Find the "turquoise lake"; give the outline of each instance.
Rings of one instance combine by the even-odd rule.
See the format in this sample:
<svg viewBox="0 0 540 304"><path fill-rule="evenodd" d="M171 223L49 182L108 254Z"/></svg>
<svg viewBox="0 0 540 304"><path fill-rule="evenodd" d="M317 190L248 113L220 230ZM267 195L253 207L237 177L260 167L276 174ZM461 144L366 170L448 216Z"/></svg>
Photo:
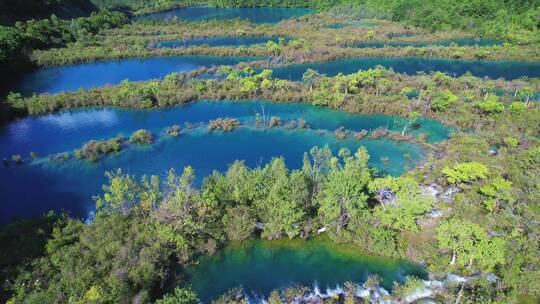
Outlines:
<svg viewBox="0 0 540 304"><path fill-rule="evenodd" d="M233 65L244 61L257 60L262 58L244 57L179 56L173 57L154 57L138 59L128 59L94 62L72 65L41 68L28 72L21 76L3 76L4 80L0 86L0 93L6 93L10 91L20 92L24 95L30 95L34 93L58 93L64 91L73 91L83 88L89 88L103 86L107 84L117 84L126 79L133 81L141 81L161 78L168 74L175 72L188 72L201 67L209 67L221 65ZM275 68L273 77L298 81L307 69L311 68L330 76L334 76L341 72L345 74L355 73L359 70L373 68L380 65L401 73L414 74L421 72L427 72L442 71L451 75L461 75L469 71L480 77L515 79L523 76L532 77L540 77L540 62L494 61L454 60L426 58L358 58L319 63L291 65Z"/></svg>
<svg viewBox="0 0 540 304"><path fill-rule="evenodd" d="M502 42L497 40L487 39L461 38L463 39L454 39L434 41L424 42L395 42L391 41L381 42L360 42L348 45L348 47L357 48L382 48L386 46L391 47L403 47L412 46L416 47L439 46L448 46L452 45L463 46L489 46L502 45Z"/></svg>
<svg viewBox="0 0 540 304"><path fill-rule="evenodd" d="M408 57L402 57L398 58L366 58L344 59L334 61L317 63L288 65L274 69L273 76L277 78L299 81L304 73L309 68L316 70L322 74L333 76L337 75L338 73L349 74L375 67L379 65L387 68L391 68L398 73L405 73L411 75L421 72L428 73L438 71L444 72L450 75L454 75L459 76L464 74L468 71L474 75L480 77L488 77L493 79L502 78L509 80L517 79L524 76L531 77L540 77L540 62L502 61L468 60L458 60L427 58Z"/></svg>
<svg viewBox="0 0 540 304"><path fill-rule="evenodd" d="M271 8L267 7L251 8L219 8L203 6L192 6L194 7L179 8L136 17L135 20L169 20L175 18L187 21L198 21L214 19L236 19L234 18L246 19L253 23L277 23L283 20L302 16L314 12L310 9L296 8Z"/></svg>
<svg viewBox="0 0 540 304"><path fill-rule="evenodd" d="M237 245L230 245L214 256L207 256L200 259L197 265L188 270L188 277L192 288L196 291L203 302L208 303L210 299L214 298L226 292L232 288L241 287L250 299L258 299L268 296L272 290L300 285L313 289L317 287L323 293L330 289L337 289L347 281L359 284L364 283L370 274L376 274L382 278L382 286L390 292L394 282L403 283L408 275L426 279L427 275L426 271L419 265L400 260L393 260L364 255L356 248L349 245L337 244L320 237L308 241L283 239L275 241L257 240L247 241Z"/></svg>
<svg viewBox="0 0 540 304"><path fill-rule="evenodd" d="M225 47L231 47L250 46L258 44L264 44L269 41L278 42L280 37L251 36L232 36L230 37L220 37L198 38L183 40L164 41L156 43L154 47L159 48L172 48L191 47L196 46L207 45L210 47L216 47L220 46Z"/></svg>
<svg viewBox="0 0 540 304"><path fill-rule="evenodd" d="M174 57L153 57L138 59L128 59L90 62L81 64L47 67L36 69L13 79L5 79L5 83L0 86L3 91L13 90L29 96L35 93L57 93L65 91L75 91L81 88L86 89L103 86L109 84L117 84L126 79L133 81L141 81L161 78L168 74L175 72L189 72L202 67L209 67L223 65L234 65L241 62L253 60L255 58L237 57L190 56L189 56L178 56Z"/></svg>
<svg viewBox="0 0 540 304"><path fill-rule="evenodd" d="M0 128L0 157L9 159L13 154L21 154L26 161L21 165L16 165L12 162L7 166L0 166L0 192L4 196L0 208L0 220L8 220L15 216L28 216L40 214L50 209L71 211L74 216L85 217L94 209L91 196L101 193L101 185L106 182L105 171L122 168L124 172L137 175L150 174L164 175L171 167L179 171L188 165L193 166L200 181L214 170L224 171L235 159L245 160L247 165L252 167L263 165L276 156L283 156L290 168L301 168L303 153L314 147L327 145L335 152L344 147L354 151L361 145L366 147L371 156L370 165L387 174L400 175L423 156L424 150L418 145L386 139L373 140L366 138L359 141L351 137L345 140L338 140L332 132L341 126L356 131L387 127L398 132L403 126L403 120L397 117L380 115L353 115L310 106L306 104L274 104L267 102L222 102L206 101L187 106L158 110L132 110L105 108L93 108L62 112L38 117L26 117ZM48 156L63 152L70 152L92 139L106 139L121 134L127 137L134 131L143 128L150 130L158 138L152 146L132 146L117 154L105 157L96 163L73 159L63 162L50 160ZM203 123L218 117L236 117L246 126L254 125L256 112L262 114L263 108L266 116L279 116L284 121L303 118L311 128L288 130L284 128L260 129L253 127L242 127L230 133L215 132L210 134ZM438 142L448 137L448 130L437 121L422 119L414 132L428 134L430 142ZM164 133L167 127L176 124L183 126L186 121L192 123L194 128L176 138L167 137ZM32 162L28 154L33 150L41 156Z"/></svg>

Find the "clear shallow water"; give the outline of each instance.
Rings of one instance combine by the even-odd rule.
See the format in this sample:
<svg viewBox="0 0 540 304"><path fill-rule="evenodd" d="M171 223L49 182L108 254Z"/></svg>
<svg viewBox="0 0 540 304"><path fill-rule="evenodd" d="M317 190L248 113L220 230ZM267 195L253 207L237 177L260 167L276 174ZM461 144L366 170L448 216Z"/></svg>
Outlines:
<svg viewBox="0 0 540 304"><path fill-rule="evenodd" d="M175 18L188 21L199 21L213 19L233 19L237 18L246 19L253 23L277 23L283 20L301 16L314 12L310 9L296 8L270 8L266 7L256 8L220 8L201 6L181 8L140 16L135 18L137 20L169 20Z"/></svg>
<svg viewBox="0 0 540 304"><path fill-rule="evenodd" d="M269 41L278 42L280 37L251 36L235 36L233 37L221 37L201 38L197 38L186 40L182 40L166 41L160 42L155 45L156 48L172 48L189 47L196 46L207 45L211 47L222 46L235 47L246 46L250 46L258 44L263 44Z"/></svg>
<svg viewBox="0 0 540 304"><path fill-rule="evenodd" d="M359 284L364 283L369 274L377 274L383 279L382 286L390 291L394 281L403 283L407 275L426 278L427 273L421 266L401 260L393 260L364 255L355 247L333 243L323 238L316 238L308 241L300 240L281 240L275 241L257 240L244 242L238 245L229 246L215 256L207 256L200 259L199 264L188 270L188 275L192 288L197 291L202 301L206 302L224 293L229 289L241 286L253 297L262 296L268 296L272 290L298 284L312 288L316 285L323 291L329 288L333 289L347 281Z"/></svg>
<svg viewBox="0 0 540 304"><path fill-rule="evenodd" d="M385 42L360 42L353 44L349 45L349 47L356 48L382 48L386 46L397 47L415 46L415 47L438 46L449 46L453 44L460 46L487 46L502 45L502 42L497 40L487 39L461 38L463 39L455 39L435 41L425 42L393 42L389 41Z"/></svg>
<svg viewBox="0 0 540 304"><path fill-rule="evenodd" d="M330 76L336 76L338 73L349 74L362 70L373 68L379 65L392 69L397 72L413 75L419 72L424 72L426 73L438 71L457 76L462 75L469 71L474 75L480 77L488 77L493 79L504 78L508 80L512 80L523 76L532 77L540 77L540 62L500 61L468 60L458 60L427 58L406 57L400 58L366 58L344 59L328 62L290 65L277 68L274 68L273 76L277 78L297 81L301 80L304 72L309 68L316 70L323 74Z"/></svg>
<svg viewBox="0 0 540 304"><path fill-rule="evenodd" d="M371 155L370 164L388 174L399 175L403 173L404 167L414 165L404 155L409 154L413 163L424 154L420 146L386 139L358 141L352 138L340 142L332 132L341 126L357 131L387 126L398 131L401 127L398 117L375 115L366 116L345 114L303 104L273 104L265 102L199 102L190 106L159 110L89 109L72 111L37 117L28 117L0 128L0 156L10 158L13 153L21 154L26 160L25 164L17 166L12 163L7 167L0 166L0 191L2 198L0 205L0 220L8 220L17 215L26 216L36 215L51 209L71 211L74 216L85 217L93 208L91 196L101 193L101 185L106 182L104 171L120 168L131 175L154 174L161 175L171 168L181 171L184 166L192 165L200 179L215 170L225 170L235 159L242 159L251 167L266 164L273 156L284 156L289 168L300 168L302 164L302 155L314 146L323 146L328 144L336 153L342 146L354 151L361 145L365 146ZM262 113L261 107L265 108L266 115L280 116L283 120L303 117L314 130L286 130L282 128L267 130L239 129L231 133L207 133L204 129L172 138L163 135L165 128L174 124L206 122L211 119L228 116L238 118L245 123L254 122L256 112ZM48 160L47 155L74 150L90 139L105 139L121 134L128 137L134 130L145 128L158 135L158 141L150 147L132 147L118 154L107 157L94 164L73 159L62 163ZM439 123L429 120L421 120L419 129L415 131L430 134L430 140L436 142L448 137L448 131ZM31 163L28 155L31 150L37 152L43 157ZM382 162L382 157L388 157L389 163Z"/></svg>
<svg viewBox="0 0 540 304"><path fill-rule="evenodd" d="M203 67L209 67L223 65L234 65L244 61L249 61L256 58L236 57L189 56L188 56L178 56L174 57L153 57L138 59L128 59L92 62L80 64L40 68L26 73L17 79L6 79L3 87L6 92L10 90L19 92L26 96L35 93L58 93L64 91L75 91L81 88L85 89L103 86L107 84L117 84L126 79L133 81L141 81L161 78L168 74L175 72L188 72Z"/></svg>

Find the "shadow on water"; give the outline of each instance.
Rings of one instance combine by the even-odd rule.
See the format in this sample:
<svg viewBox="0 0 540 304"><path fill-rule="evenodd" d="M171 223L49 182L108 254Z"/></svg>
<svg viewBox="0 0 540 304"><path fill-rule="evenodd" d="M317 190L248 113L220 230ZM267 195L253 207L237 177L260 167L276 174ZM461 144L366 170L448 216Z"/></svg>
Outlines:
<svg viewBox="0 0 540 304"><path fill-rule="evenodd" d="M207 302L230 289L240 286L249 294L256 297L267 296L275 289L300 285L312 288L316 286L322 291L339 286L348 281L358 284L364 283L370 274L378 274L382 279L382 285L386 290L391 290L394 282L403 283L408 275L425 279L428 273L419 265L406 261L363 255L358 248L351 245L333 243L325 237L319 237L307 241L298 239L283 239L274 241L254 240L228 246L216 255L202 257L197 265L187 270L190 285L199 295L202 301Z"/></svg>
<svg viewBox="0 0 540 304"><path fill-rule="evenodd" d="M0 86L0 92L17 91L27 96L36 93L57 93L65 91L75 91L79 89L86 89L103 86L109 84L118 84L124 80L137 81L142 81L161 78L173 72L189 72L204 67L210 67L222 65L235 65L239 63L259 59L254 57L225 57L203 56L175 56L173 57L160 57L138 58L92 62L80 64L38 68L20 74L13 79L9 79Z"/></svg>

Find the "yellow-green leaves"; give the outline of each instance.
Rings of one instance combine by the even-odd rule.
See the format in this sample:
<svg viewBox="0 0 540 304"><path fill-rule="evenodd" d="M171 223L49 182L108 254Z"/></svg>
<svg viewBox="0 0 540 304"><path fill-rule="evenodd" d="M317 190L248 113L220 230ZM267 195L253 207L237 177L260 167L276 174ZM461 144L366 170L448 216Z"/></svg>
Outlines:
<svg viewBox="0 0 540 304"><path fill-rule="evenodd" d="M451 168L447 166L443 168L442 172L446 177L448 182L452 184L469 184L477 180L486 179L489 172L487 166L477 162L470 162L466 163L461 163L457 164Z"/></svg>

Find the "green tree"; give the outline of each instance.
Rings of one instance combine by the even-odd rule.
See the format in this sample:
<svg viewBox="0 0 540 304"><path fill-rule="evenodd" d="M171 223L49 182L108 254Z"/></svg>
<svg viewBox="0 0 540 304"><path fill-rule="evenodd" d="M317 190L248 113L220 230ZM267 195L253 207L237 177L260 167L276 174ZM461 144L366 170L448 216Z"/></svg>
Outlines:
<svg viewBox="0 0 540 304"><path fill-rule="evenodd" d="M458 97L448 90L445 90L436 95L436 96L432 101L431 108L436 111L442 112L446 112L458 99Z"/></svg>
<svg viewBox="0 0 540 304"><path fill-rule="evenodd" d="M337 158L332 158L332 166L322 187L316 199L319 205L318 213L321 218L323 223L339 235L342 229L344 229L351 218L358 216L361 212L367 208L367 186L371 179L371 173L368 164L369 157L365 148L361 147L353 156L347 149L342 149L339 154L343 163Z"/></svg>
<svg viewBox="0 0 540 304"><path fill-rule="evenodd" d="M140 188L133 176L127 174L123 174L121 169L119 169L115 172L106 172L105 174L109 181L109 184L103 186L104 196L95 196L94 199L96 203L96 209L104 211L113 212L120 211L122 214L127 215L131 209L138 205L138 200L137 200Z"/></svg>
<svg viewBox="0 0 540 304"><path fill-rule="evenodd" d="M199 298L198 300L197 294L189 289L179 288L175 288L174 293L165 295L162 299L157 300L155 303L158 304L194 304L199 303Z"/></svg>
<svg viewBox="0 0 540 304"><path fill-rule="evenodd" d="M487 97L482 101L477 102L476 105L483 113L488 114L497 114L503 112L505 108L503 103L498 101L500 99L495 95L490 95Z"/></svg>
<svg viewBox="0 0 540 304"><path fill-rule="evenodd" d="M469 184L477 180L486 179L489 172L489 169L483 164L476 162L468 162L466 163L460 163L455 165L451 168L447 166L443 168L442 172L446 177L448 182L454 184L461 184L459 183Z"/></svg>
<svg viewBox="0 0 540 304"><path fill-rule="evenodd" d="M195 178L194 172L191 167L185 167L181 176L177 176L174 170L170 170L165 184L164 197L154 215L158 222L158 235L162 238L175 244L179 257L183 260L188 259L191 253L190 246L192 240L205 236L212 239L217 232L217 225L221 222L217 218L219 214L217 207L217 200L212 192L205 190L201 191L193 186L193 182ZM209 248L212 252L216 248Z"/></svg>
<svg viewBox="0 0 540 304"><path fill-rule="evenodd" d="M302 194L295 192L289 173L284 161L281 157L271 161L271 163L264 168L266 178L268 193L263 199L254 202L264 226L262 236L271 239L275 239L280 237L284 233L291 239L300 232L300 222L304 216L302 207L304 198Z"/></svg>
<svg viewBox="0 0 540 304"><path fill-rule="evenodd" d="M222 220L223 222L225 233L228 239L232 241L241 241L247 239L251 237L255 229L256 223L256 219L249 208L246 206L239 206L237 207L228 208Z"/></svg>
<svg viewBox="0 0 540 304"><path fill-rule="evenodd" d="M437 239L439 243L439 247L443 249L450 250L452 255L450 265L466 266L470 269L475 261L484 269L491 272L495 266L501 264L505 264L505 256L506 246L504 240L500 238L490 238L480 226L474 223L457 219L450 219L441 223L437 228Z"/></svg>
<svg viewBox="0 0 540 304"><path fill-rule="evenodd" d="M499 205L504 203L508 204L513 203L516 199L512 192L512 182L508 181L501 177L497 177L489 183L485 184L480 188L480 192L488 198L483 202L486 207L489 211L494 211Z"/></svg>
<svg viewBox="0 0 540 304"><path fill-rule="evenodd" d="M310 92L314 91L313 90L313 87L315 83L321 76L317 71L310 68L308 68L304 73L302 77L303 82L309 85Z"/></svg>
<svg viewBox="0 0 540 304"><path fill-rule="evenodd" d="M375 196L380 205L375 208L374 213L374 217L378 219L384 225L398 231L405 229L418 232L419 228L416 222L420 217L432 208L433 200L421 194L420 188L417 182L411 177L386 177L374 179L369 185L369 189Z"/></svg>

